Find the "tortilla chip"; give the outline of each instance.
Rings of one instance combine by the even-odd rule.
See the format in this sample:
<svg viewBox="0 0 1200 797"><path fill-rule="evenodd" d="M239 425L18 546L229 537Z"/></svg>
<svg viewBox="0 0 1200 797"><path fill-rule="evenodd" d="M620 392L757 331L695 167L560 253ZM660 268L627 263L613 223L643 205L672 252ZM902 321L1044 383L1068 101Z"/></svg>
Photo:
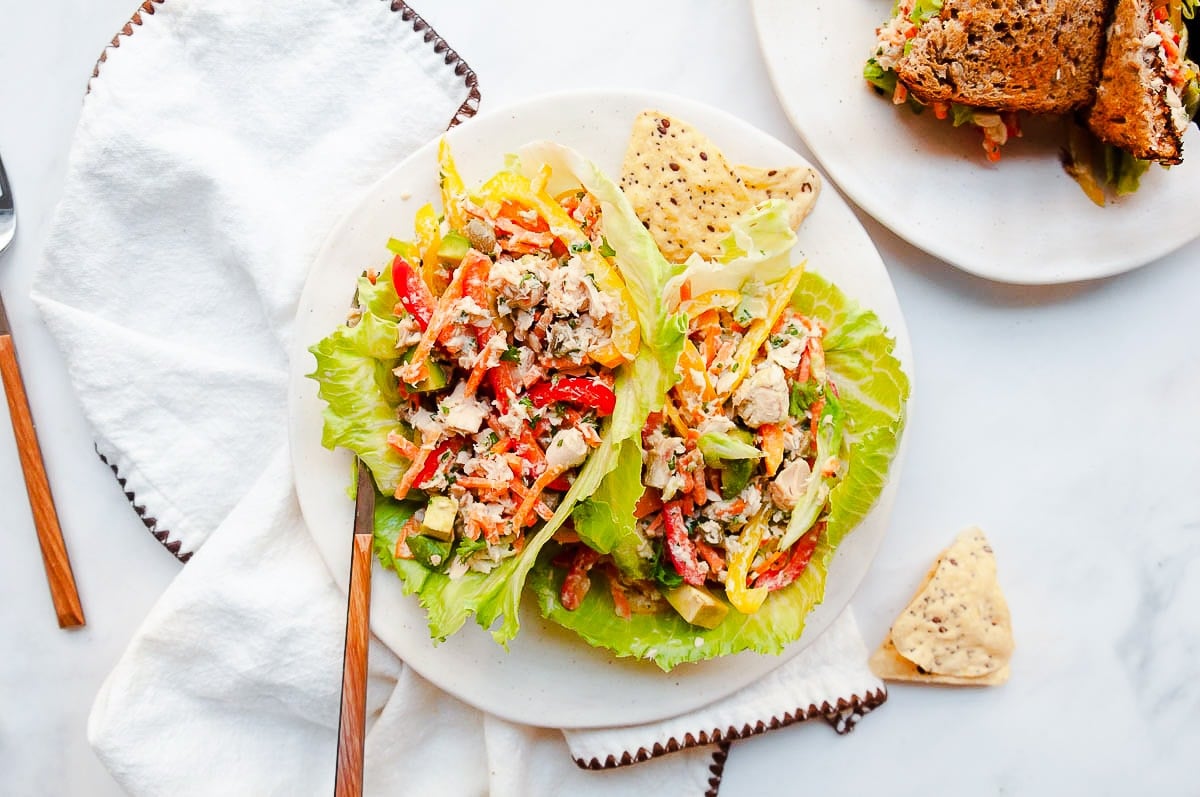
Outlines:
<svg viewBox="0 0 1200 797"><path fill-rule="evenodd" d="M721 255L720 242L730 234L732 221L768 198L781 198L789 203L789 221L795 230L813 206L821 183L815 171L806 167L767 169L731 165L712 141L685 122L656 111L645 111L636 118L622 168L621 187L668 261L682 262L694 252L709 260Z"/></svg>
<svg viewBox="0 0 1200 797"><path fill-rule="evenodd" d="M996 566L992 550L981 530L972 527L960 534L953 544L941 554L908 606L893 625L882 647L872 658L872 667L880 677L941 683L989 683L1006 681L1014 645L1009 610L996 578Z"/></svg>
<svg viewBox="0 0 1200 797"><path fill-rule="evenodd" d="M928 672L924 672L915 664L902 656L896 649L890 631L879 650L874 653L868 662L871 670L878 677L885 680L897 682L910 682L947 685L980 686L1001 685L1009 679L1010 669L1008 664L996 671L983 676L965 677Z"/></svg>
<svg viewBox="0 0 1200 797"><path fill-rule="evenodd" d="M766 169L739 165L734 167L755 204L774 198L786 200L789 206L789 224L793 230L797 230L814 206L821 187L819 175L810 167L793 166L775 169Z"/></svg>
<svg viewBox="0 0 1200 797"><path fill-rule="evenodd" d="M753 203L747 190L717 147L705 136L684 122L655 111L645 111L636 118L622 168L621 186L638 216L645 223L667 260L682 262L694 251L711 260L720 254L720 241L730 233L730 222Z"/></svg>

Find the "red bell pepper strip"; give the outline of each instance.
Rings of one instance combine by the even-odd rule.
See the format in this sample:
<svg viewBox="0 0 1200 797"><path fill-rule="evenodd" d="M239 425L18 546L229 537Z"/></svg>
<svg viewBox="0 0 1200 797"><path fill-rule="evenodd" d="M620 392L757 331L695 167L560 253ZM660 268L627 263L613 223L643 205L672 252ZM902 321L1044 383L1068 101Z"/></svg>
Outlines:
<svg viewBox="0 0 1200 797"><path fill-rule="evenodd" d="M689 539L680 502L673 501L664 505L663 512L666 543L664 547L668 560L686 583L695 586L703 586L706 577L698 558L696 547L693 542Z"/></svg>
<svg viewBox="0 0 1200 797"><path fill-rule="evenodd" d="M596 380L585 377L563 377L554 382L544 382L533 386L529 391L529 396L536 407L541 408L555 402L564 402L588 409L596 410L599 417L611 415L615 407L615 393L610 387Z"/></svg>
<svg viewBox="0 0 1200 797"><path fill-rule="evenodd" d="M495 368L490 369L487 375L491 386L493 395L500 413L504 415L508 411L510 395L516 393L516 386L513 364L502 360Z"/></svg>
<svg viewBox="0 0 1200 797"><path fill-rule="evenodd" d="M590 588L591 582L587 572L599 561L600 553L584 545L580 545L575 553L561 587L560 592L560 601L564 608L570 611L574 611L579 607Z"/></svg>
<svg viewBox="0 0 1200 797"><path fill-rule="evenodd" d="M453 437L444 441L436 447L427 459L421 470L412 483L419 489L437 473L442 463L443 456L449 452L457 453L461 449L463 444L461 438Z"/></svg>
<svg viewBox="0 0 1200 797"><path fill-rule="evenodd" d="M821 528L817 526L808 532L793 546L790 558L783 567L763 574L754 583L754 588L765 588L769 591L775 591L787 586L792 583L803 574L810 562L818 541Z"/></svg>
<svg viewBox="0 0 1200 797"><path fill-rule="evenodd" d="M404 308L416 321L423 332L427 329L433 314L435 303L432 293L418 272L400 255L396 255L392 264L392 277L393 285Z"/></svg>

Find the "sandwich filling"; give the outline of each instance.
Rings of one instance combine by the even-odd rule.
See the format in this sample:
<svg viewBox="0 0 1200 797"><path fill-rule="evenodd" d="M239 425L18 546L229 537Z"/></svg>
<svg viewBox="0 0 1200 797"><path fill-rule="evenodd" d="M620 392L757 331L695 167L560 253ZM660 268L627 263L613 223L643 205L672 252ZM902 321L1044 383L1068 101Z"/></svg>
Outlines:
<svg viewBox="0 0 1200 797"><path fill-rule="evenodd" d="M1171 120L1176 132L1182 137L1190 122L1195 109L1190 110L1185 106L1184 95L1197 79L1197 65L1186 58L1186 28L1177 28L1172 24L1170 11L1165 4L1154 7L1151 31L1142 42L1146 52L1146 62L1148 66L1157 62L1163 65L1163 77L1155 76L1151 87L1156 91L1164 91L1164 95L1171 112Z"/></svg>

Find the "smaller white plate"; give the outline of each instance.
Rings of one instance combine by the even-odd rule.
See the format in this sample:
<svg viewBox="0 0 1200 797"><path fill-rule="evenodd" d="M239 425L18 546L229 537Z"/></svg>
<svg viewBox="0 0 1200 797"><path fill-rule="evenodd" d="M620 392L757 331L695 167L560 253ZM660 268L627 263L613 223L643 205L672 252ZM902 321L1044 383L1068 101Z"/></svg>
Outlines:
<svg viewBox="0 0 1200 797"><path fill-rule="evenodd" d="M877 506L840 546L829 571L825 600L809 615L804 635L777 657L748 653L682 666L666 674L651 663L616 659L609 651L591 648L576 635L542 619L528 600L522 607L520 632L507 653L471 620L445 643L433 646L417 598L403 596L399 577L374 565L371 627L375 635L424 677L464 701L514 722L544 727L575 728L647 723L694 710L739 690L787 661L829 626L844 609L866 573L885 532L903 459L903 443ZM315 382L307 377L316 364L307 348L345 320L354 281L367 266L384 267L390 260L384 246L389 236L410 237L416 210L426 201L437 201L436 140L418 150L372 187L331 233L310 271L296 317L290 367L290 440L298 496L308 528L340 588L347 588L353 508L346 491L352 471L350 453L321 447L322 409ZM632 122L641 110L656 108L688 121L710 136L737 163L784 166L805 164L798 154L767 134L719 110L674 97L633 92L586 91L547 96L483 115L447 133L464 180L474 185L502 167L504 155L542 137L575 148L613 175L618 174ZM860 224L836 192L826 190L801 229L796 260L807 254L810 266L879 315L897 341L896 352L912 381L912 357L906 327L883 263Z"/></svg>
<svg viewBox="0 0 1200 797"><path fill-rule="evenodd" d="M1022 117L1024 136L1005 145L1001 162L992 165L985 158L977 135L926 113L916 115L869 90L861 72L875 42L874 30L889 17L893 0L754 0L753 7L761 46L780 101L797 131L841 190L873 217L913 244L969 272L998 281L1028 284L1068 282L1110 276L1154 261L1200 235L1200 133L1191 125L1185 140L1188 161L1168 171L1154 165L1142 179L1140 191L1101 208L1094 205L1060 166L1061 126L1056 120Z"/></svg>

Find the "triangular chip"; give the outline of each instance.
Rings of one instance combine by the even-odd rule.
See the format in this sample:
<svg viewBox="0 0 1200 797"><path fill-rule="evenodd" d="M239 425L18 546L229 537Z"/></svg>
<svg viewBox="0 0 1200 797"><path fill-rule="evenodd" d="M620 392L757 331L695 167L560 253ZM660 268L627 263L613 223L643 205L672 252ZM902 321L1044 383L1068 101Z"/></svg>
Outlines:
<svg viewBox="0 0 1200 797"><path fill-rule="evenodd" d="M812 168L796 166L770 169L731 165L713 142L687 123L657 111L645 111L636 118L622 168L621 187L667 260L681 263L694 252L709 260L721 255L720 244L729 234L733 220L766 199L779 198L789 203L789 222L795 230L807 215L820 190L820 179Z"/></svg>
<svg viewBox="0 0 1200 797"><path fill-rule="evenodd" d="M813 168L797 166L769 169L738 165L734 167L735 172L740 176L755 205L773 197L784 200L789 204L789 226L796 231L814 206L821 187L820 177Z"/></svg>
<svg viewBox="0 0 1200 797"><path fill-rule="evenodd" d="M882 645L872 656L869 661L869 666L873 673L881 679L892 681L950 685L985 686L1000 685L1008 680L1011 668L1007 664L997 671L982 676L964 677L922 671L917 665L900 655L896 649L890 631Z"/></svg>
<svg viewBox="0 0 1200 797"><path fill-rule="evenodd" d="M1009 610L996 578L996 566L992 550L981 529L971 528L963 532L947 550L942 553L912 600L893 625L883 646L871 660L889 675L877 671L880 677L948 683L984 683L982 676L1007 678L1008 665L1014 647ZM925 677L930 675L942 676L942 681Z"/></svg>
<svg viewBox="0 0 1200 797"><path fill-rule="evenodd" d="M656 111L645 111L635 119L622 170L621 185L639 218L644 222L668 260L682 263L694 250L709 260L720 255L720 241L730 233L730 222L745 209L753 206L748 191L718 148L704 135L686 123Z"/></svg>

